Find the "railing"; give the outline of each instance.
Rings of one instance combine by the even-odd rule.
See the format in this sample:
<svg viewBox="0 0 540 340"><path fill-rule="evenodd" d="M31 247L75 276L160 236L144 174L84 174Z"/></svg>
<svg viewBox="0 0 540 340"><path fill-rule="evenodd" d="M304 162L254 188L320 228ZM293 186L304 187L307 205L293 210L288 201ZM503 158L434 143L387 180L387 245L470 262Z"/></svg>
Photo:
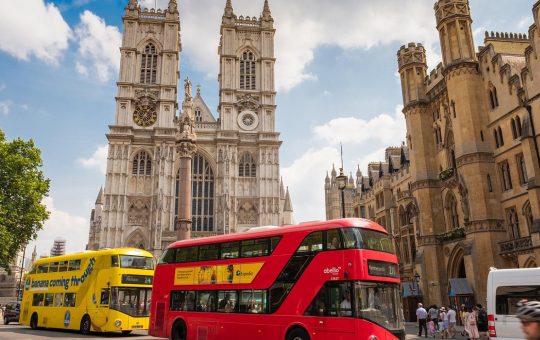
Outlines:
<svg viewBox="0 0 540 340"><path fill-rule="evenodd" d="M499 243L500 253L502 255L508 255L517 252L527 251L532 249L532 240L530 236L522 238L516 239Z"/></svg>
<svg viewBox="0 0 540 340"><path fill-rule="evenodd" d="M455 228L449 231L442 234L437 235L438 240L442 242L452 241L466 237L465 236L465 228L461 227L459 228Z"/></svg>

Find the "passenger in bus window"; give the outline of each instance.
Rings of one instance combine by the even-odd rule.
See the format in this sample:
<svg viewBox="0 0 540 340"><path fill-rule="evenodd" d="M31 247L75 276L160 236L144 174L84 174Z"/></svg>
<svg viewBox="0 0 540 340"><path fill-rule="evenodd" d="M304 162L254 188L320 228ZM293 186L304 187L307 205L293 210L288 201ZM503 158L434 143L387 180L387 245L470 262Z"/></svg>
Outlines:
<svg viewBox="0 0 540 340"><path fill-rule="evenodd" d="M329 250L334 250L339 248L339 242L337 237L334 237L328 247Z"/></svg>
<svg viewBox="0 0 540 340"><path fill-rule="evenodd" d="M230 294L231 293L227 292L224 297L219 303L218 309L219 311L230 312L232 311L231 303L230 298Z"/></svg>
<svg viewBox="0 0 540 340"><path fill-rule="evenodd" d="M186 298L183 309L185 311L192 311L194 310L195 302L194 292L189 292Z"/></svg>
<svg viewBox="0 0 540 340"><path fill-rule="evenodd" d="M344 291L342 303L341 301L340 306L339 316L351 316L352 314L350 296L350 292L348 289Z"/></svg>

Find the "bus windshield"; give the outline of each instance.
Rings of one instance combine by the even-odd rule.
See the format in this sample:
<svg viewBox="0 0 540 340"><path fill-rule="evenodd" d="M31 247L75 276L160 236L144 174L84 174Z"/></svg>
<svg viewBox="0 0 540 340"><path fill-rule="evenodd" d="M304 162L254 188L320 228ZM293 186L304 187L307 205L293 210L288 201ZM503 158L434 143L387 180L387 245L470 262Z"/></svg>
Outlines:
<svg viewBox="0 0 540 340"><path fill-rule="evenodd" d="M123 268L147 269L151 270L154 269L153 266L153 259L149 257L138 256L126 255L120 255L120 267Z"/></svg>
<svg viewBox="0 0 540 340"><path fill-rule="evenodd" d="M380 251L394 254L395 252L391 238L386 234L372 230L356 228L343 228L344 240L344 245L346 249L351 249L353 248Z"/></svg>
<svg viewBox="0 0 540 340"><path fill-rule="evenodd" d="M359 318L368 320L381 326L391 331L404 329L403 319L401 309L401 300L399 294L399 286L396 284L356 281L354 285L356 304L356 313Z"/></svg>
<svg viewBox="0 0 540 340"><path fill-rule="evenodd" d="M149 307L151 299L151 288L145 288L119 287L113 287L111 290L111 301L110 308L121 312L131 316L149 316Z"/></svg>

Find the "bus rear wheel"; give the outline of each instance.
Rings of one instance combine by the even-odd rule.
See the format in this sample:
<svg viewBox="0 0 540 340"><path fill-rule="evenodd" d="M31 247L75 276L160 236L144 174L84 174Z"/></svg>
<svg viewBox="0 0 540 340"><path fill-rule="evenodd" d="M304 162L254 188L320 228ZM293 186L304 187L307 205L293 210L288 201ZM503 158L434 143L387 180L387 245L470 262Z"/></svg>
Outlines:
<svg viewBox="0 0 540 340"><path fill-rule="evenodd" d="M38 315L35 313L33 313L30 320L30 326L32 330L33 328L35 331L38 327Z"/></svg>
<svg viewBox="0 0 540 340"><path fill-rule="evenodd" d="M84 315L81 321L80 328L80 332L85 335L89 334L91 329L91 320L89 316L88 315Z"/></svg>
<svg viewBox="0 0 540 340"><path fill-rule="evenodd" d="M174 340L186 340L187 338L187 332L185 323L181 320L179 320L174 323L171 334L171 339Z"/></svg>
<svg viewBox="0 0 540 340"><path fill-rule="evenodd" d="M8 325L9 323L9 319L6 315L6 317L4 317L4 325Z"/></svg>
<svg viewBox="0 0 540 340"><path fill-rule="evenodd" d="M302 328L296 328L292 330L287 334L286 340L310 340L309 334Z"/></svg>

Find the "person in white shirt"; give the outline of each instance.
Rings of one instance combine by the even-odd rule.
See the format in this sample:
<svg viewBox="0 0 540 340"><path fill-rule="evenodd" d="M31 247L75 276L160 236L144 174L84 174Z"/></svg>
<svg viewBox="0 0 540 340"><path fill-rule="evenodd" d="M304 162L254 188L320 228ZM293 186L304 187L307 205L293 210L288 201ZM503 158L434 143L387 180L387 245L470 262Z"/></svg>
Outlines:
<svg viewBox="0 0 540 340"><path fill-rule="evenodd" d="M343 298L344 296L344 298L342 302L340 303L340 307L339 316L352 316L352 312L350 298L350 293L349 291L345 291Z"/></svg>
<svg viewBox="0 0 540 340"><path fill-rule="evenodd" d="M454 310L450 307L448 307L447 318L448 316L448 333L449 337L454 338L456 333L455 329L456 323L456 311Z"/></svg>
<svg viewBox="0 0 540 340"><path fill-rule="evenodd" d="M422 333L422 329L424 329L425 337L428 337L427 326L427 312L423 307L422 303L418 303L418 309L416 310L416 314L419 328L419 332L418 336L420 336L421 338Z"/></svg>

